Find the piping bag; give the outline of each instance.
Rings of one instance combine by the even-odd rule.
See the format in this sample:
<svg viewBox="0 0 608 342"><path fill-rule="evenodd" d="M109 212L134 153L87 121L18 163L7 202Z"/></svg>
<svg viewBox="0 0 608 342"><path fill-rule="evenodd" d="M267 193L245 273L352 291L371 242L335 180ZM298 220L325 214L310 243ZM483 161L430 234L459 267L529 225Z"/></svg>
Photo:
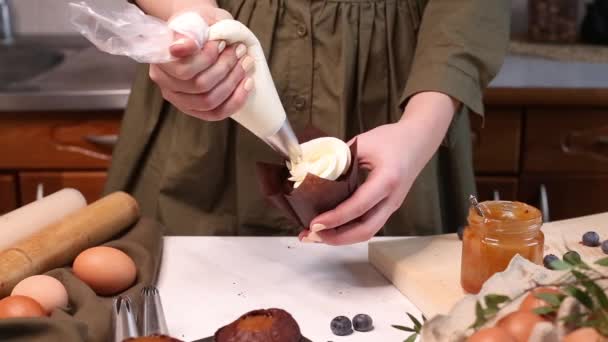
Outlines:
<svg viewBox="0 0 608 342"><path fill-rule="evenodd" d="M209 40L224 40L228 44L241 43L246 46L248 55L254 59L254 70L252 76L255 85L243 107L230 117L257 136L288 160L297 161L301 156L300 145L287 118L276 89L262 48L257 38L245 25L235 20L221 20L209 26L201 16L194 12L185 12L175 17L168 23L144 13L136 6L131 4L111 4L113 5L83 2L69 3L72 23L79 31L85 37L100 50L109 54L126 56L140 63L160 64L177 60L168 52L176 31L194 40L200 48Z"/></svg>

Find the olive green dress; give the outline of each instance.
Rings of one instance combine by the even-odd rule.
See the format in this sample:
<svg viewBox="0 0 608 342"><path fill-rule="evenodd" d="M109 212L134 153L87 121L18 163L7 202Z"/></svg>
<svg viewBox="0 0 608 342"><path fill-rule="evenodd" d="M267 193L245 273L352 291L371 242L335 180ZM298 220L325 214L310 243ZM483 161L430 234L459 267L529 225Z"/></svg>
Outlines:
<svg viewBox="0 0 608 342"><path fill-rule="evenodd" d="M455 118L444 143L418 177L401 208L394 214L380 233L387 235L424 235L454 231L465 219L468 195L475 192L472 164L468 111L483 115L482 91L499 69L506 51L509 32L510 5L508 0L221 0L219 4L255 33L264 48L277 89L292 125L297 130L311 123L328 133L346 140L377 126L397 121L410 97L420 91L437 91L449 94L463 103L463 110ZM148 66L140 65L121 128L120 137L113 156L106 191L123 190L133 194L140 203L143 214L159 221L167 227L169 235L294 235L301 229L263 200L255 177L255 163L259 161L277 161L277 155L258 138L232 120L206 122L184 114L163 99L157 86L148 78Z"/></svg>

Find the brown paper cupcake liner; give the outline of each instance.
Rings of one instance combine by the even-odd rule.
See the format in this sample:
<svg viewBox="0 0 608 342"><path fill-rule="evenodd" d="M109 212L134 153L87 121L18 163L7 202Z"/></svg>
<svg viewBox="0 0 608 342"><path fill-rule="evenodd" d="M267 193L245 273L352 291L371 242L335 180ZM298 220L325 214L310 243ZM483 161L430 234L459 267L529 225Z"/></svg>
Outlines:
<svg viewBox="0 0 608 342"><path fill-rule="evenodd" d="M304 227L308 228L312 220L322 213L332 209L352 195L358 186L358 175L357 140L350 145L351 157L351 165L346 173L334 181L325 179L309 173L297 189L292 188L294 183L288 180L290 174L286 166L260 162L256 166L258 181L263 195L270 204L282 211L285 216ZM305 142L316 138L329 136L314 128L309 128L298 135L300 142Z"/></svg>

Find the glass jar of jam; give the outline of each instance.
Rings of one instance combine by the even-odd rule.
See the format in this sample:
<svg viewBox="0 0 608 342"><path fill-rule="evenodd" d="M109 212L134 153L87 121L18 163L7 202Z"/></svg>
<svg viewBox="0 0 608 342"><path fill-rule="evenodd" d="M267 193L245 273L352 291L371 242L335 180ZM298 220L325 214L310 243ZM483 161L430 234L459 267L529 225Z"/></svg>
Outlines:
<svg viewBox="0 0 608 342"><path fill-rule="evenodd" d="M480 216L472 206L469 210L468 225L464 230L463 237L461 272L461 285L466 292L474 294L478 293L485 281L494 274L505 270L513 257L517 254L537 264L542 264L544 244L544 235L541 230L542 219L540 210L524 203L507 201L488 201L480 203L485 217Z"/></svg>

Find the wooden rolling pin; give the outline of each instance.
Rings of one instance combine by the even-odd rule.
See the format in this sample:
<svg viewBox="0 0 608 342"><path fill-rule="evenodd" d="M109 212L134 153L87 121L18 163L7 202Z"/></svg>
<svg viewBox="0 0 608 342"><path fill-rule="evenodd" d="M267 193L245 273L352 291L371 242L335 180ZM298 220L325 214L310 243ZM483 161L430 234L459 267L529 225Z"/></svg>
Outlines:
<svg viewBox="0 0 608 342"><path fill-rule="evenodd" d="M17 242L39 231L45 227L86 206L87 204L85 198L78 190L70 188L66 188L33 202L19 208L4 215L0 216L0 251L5 250Z"/></svg>
<svg viewBox="0 0 608 342"><path fill-rule="evenodd" d="M0 298L9 295L15 285L26 277L46 272L54 268L61 267L71 263L80 252L88 248L104 243L134 223L139 218L139 208L134 198L123 192L115 192L67 216L56 223L52 224L0 253Z"/></svg>

